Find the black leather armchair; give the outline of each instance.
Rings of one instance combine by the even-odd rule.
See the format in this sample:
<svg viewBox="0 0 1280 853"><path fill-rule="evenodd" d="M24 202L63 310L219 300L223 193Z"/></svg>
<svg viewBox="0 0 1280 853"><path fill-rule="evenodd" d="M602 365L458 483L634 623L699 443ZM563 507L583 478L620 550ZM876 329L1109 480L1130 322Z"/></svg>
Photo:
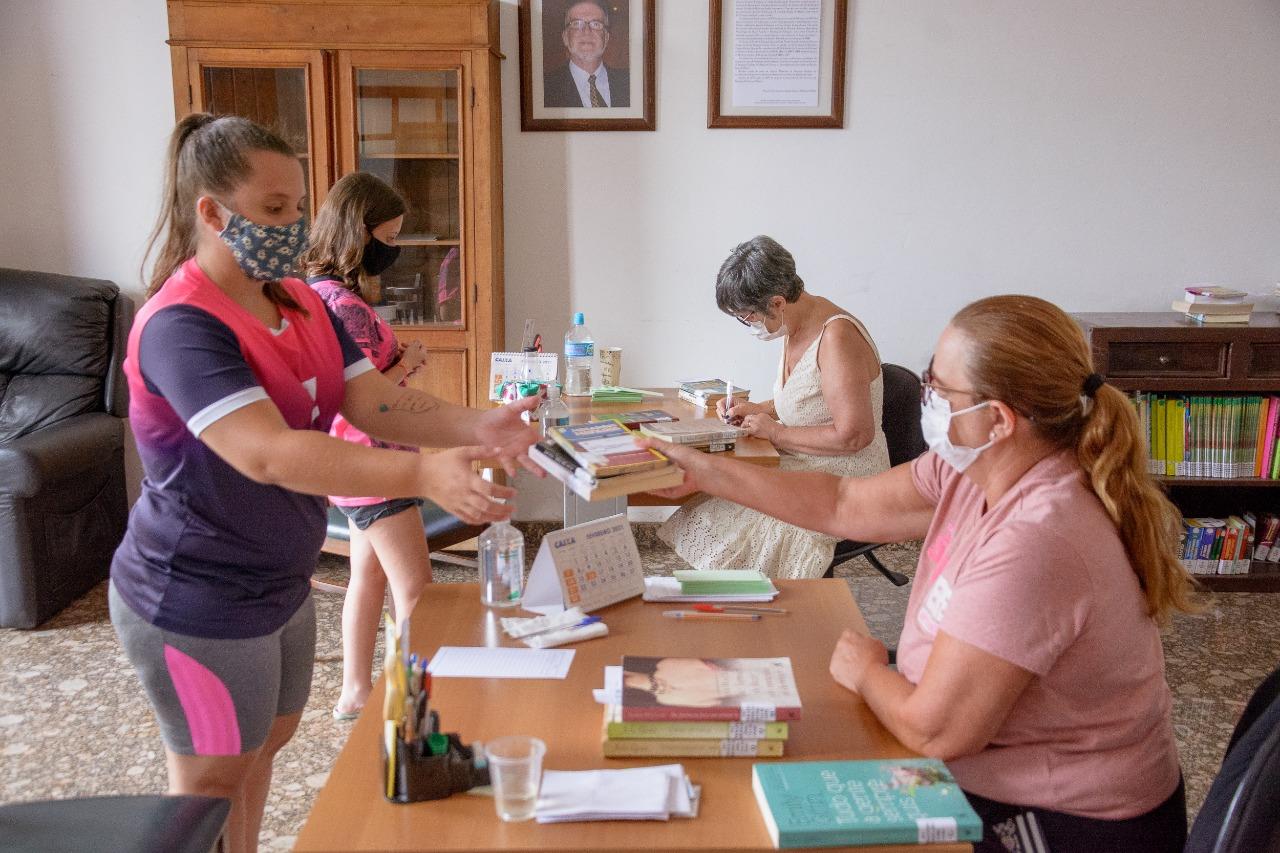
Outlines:
<svg viewBox="0 0 1280 853"><path fill-rule="evenodd" d="M46 620L107 576L111 557L123 534L128 516L123 455L127 394L122 368L126 342L134 311L132 302L109 281L0 268L0 627L31 628Z"/></svg>

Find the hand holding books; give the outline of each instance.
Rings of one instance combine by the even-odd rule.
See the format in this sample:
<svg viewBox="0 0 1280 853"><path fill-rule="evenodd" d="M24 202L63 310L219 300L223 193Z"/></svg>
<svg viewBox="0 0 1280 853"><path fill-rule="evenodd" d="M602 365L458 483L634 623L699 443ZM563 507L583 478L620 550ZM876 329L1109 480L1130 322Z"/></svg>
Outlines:
<svg viewBox="0 0 1280 853"><path fill-rule="evenodd" d="M684 480L680 485L668 488L649 490L654 494L671 499L681 498L702 490L698 485L697 470L708 471L710 455L696 449L649 438L638 438L635 443L641 447L658 450L679 467L684 473Z"/></svg>
<svg viewBox="0 0 1280 853"><path fill-rule="evenodd" d="M528 450L539 438L538 430L523 420L522 414L536 409L542 400L535 396L521 399L484 412L475 420L474 433L477 441L491 447L508 476L514 476L519 465L539 477L545 477L543 469L533 462L528 455Z"/></svg>

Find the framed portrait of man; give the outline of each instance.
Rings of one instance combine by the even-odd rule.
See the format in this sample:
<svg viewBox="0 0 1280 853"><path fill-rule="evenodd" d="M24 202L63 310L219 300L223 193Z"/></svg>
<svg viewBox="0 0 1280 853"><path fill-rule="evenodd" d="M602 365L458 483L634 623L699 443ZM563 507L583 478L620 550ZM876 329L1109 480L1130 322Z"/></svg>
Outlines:
<svg viewBox="0 0 1280 853"><path fill-rule="evenodd" d="M519 9L521 88L521 126L524 131L604 130L655 130L654 0L521 0Z"/></svg>

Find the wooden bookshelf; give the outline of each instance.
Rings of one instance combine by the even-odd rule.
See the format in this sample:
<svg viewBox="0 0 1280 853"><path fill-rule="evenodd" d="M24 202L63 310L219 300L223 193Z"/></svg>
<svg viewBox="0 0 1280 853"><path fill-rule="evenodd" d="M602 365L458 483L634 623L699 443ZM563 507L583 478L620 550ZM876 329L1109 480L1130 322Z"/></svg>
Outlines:
<svg viewBox="0 0 1280 853"><path fill-rule="evenodd" d="M1114 386L1126 392L1141 391L1172 394L1263 395L1280 393L1280 318L1272 312L1256 312L1248 325L1201 325L1173 311L1144 313L1083 313L1073 315L1086 334L1097 370ZM1257 513L1280 510L1280 481L1258 478L1158 477L1183 515L1223 517L1253 509ZM1196 579L1210 590L1225 592L1280 592L1280 565L1253 560L1249 573L1241 575L1195 575Z"/></svg>

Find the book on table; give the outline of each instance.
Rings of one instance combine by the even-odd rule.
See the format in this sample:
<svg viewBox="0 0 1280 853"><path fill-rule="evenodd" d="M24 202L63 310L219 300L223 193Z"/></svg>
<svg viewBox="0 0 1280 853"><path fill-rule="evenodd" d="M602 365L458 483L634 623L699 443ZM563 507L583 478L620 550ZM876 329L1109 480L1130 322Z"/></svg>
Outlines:
<svg viewBox="0 0 1280 853"><path fill-rule="evenodd" d="M683 381L678 384L678 397L697 406L704 407L713 405L728 395L730 388L729 383L725 380L711 378ZM749 398L750 390L734 385L732 389L733 398L745 400Z"/></svg>
<svg viewBox="0 0 1280 853"><path fill-rule="evenodd" d="M774 762L752 766L752 787L772 841L777 848L796 848L890 844L918 844L981 840L983 825L945 765L936 759L896 759L794 762Z"/></svg>
<svg viewBox="0 0 1280 853"><path fill-rule="evenodd" d="M660 468L671 464L665 456L655 450L638 446L636 434L615 421L595 421L587 423L549 428L547 435L569 453L580 466L593 476L600 478Z"/></svg>
<svg viewBox="0 0 1280 853"><path fill-rule="evenodd" d="M783 721L800 719L801 703L789 658L712 658L628 656L623 656L621 718L625 722L663 720L696 721Z"/></svg>
<svg viewBox="0 0 1280 853"><path fill-rule="evenodd" d="M713 570L674 570L673 577L680 583L682 595L731 595L766 594L777 590L771 580L759 571L738 569L715 569Z"/></svg>
<svg viewBox="0 0 1280 853"><path fill-rule="evenodd" d="M676 416L660 409L649 409L637 411L629 411L612 414L601 414L593 417L592 421L616 421L631 429L647 424L665 422L670 422L679 420Z"/></svg>
<svg viewBox="0 0 1280 853"><path fill-rule="evenodd" d="M785 722L732 722L726 721L692 722L670 721L627 722L622 720L620 705L605 705L602 735L602 752L605 757L781 757L784 753L789 724Z"/></svg>
<svg viewBox="0 0 1280 853"><path fill-rule="evenodd" d="M551 439L543 439L530 448L529 455L532 460L576 494L588 501L601 501L646 491L673 487L682 484L684 476L683 471L668 461L662 467L606 477L594 477L584 468L562 447Z"/></svg>
<svg viewBox="0 0 1280 853"><path fill-rule="evenodd" d="M716 447L731 446L747 432L741 428L719 423L709 419L700 419L665 423L650 423L641 425L639 431L644 435L670 443L696 447Z"/></svg>
<svg viewBox="0 0 1280 853"><path fill-rule="evenodd" d="M1183 300L1176 300L1171 303L1172 310L1189 315L1197 314L1212 315L1246 315L1252 312L1254 303L1193 303Z"/></svg>

